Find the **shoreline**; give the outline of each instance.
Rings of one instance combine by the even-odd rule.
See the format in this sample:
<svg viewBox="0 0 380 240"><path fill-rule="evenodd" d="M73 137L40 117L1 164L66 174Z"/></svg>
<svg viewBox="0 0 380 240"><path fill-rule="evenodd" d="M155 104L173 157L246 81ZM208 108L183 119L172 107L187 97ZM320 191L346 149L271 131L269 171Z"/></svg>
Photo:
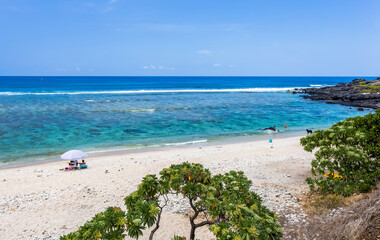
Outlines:
<svg viewBox="0 0 380 240"><path fill-rule="evenodd" d="M154 144L146 146L132 147L117 147L117 149L112 149L112 147L107 148L98 150L86 151L89 157L87 158L111 157L121 155L139 153L159 151L183 148L199 147L239 143L248 142L254 142L272 139L279 139L283 138L296 137L305 135L303 131L290 131L288 132L284 132L269 134L262 134L242 135L219 138L211 139L203 139L206 141L194 141L174 143L167 143L160 145L156 145ZM5 164L7 163L0 163L0 171L6 169L19 168L31 166L35 166L48 164L53 163L66 162L66 160L61 160L58 156L54 158L45 158L41 160L31 161L18 161L15 163Z"/></svg>
<svg viewBox="0 0 380 240"><path fill-rule="evenodd" d="M142 178L148 174L158 174L163 168L186 161L202 164L214 174L224 173L232 170L243 171L252 182L252 190L259 194L266 206L277 213L280 219L284 219L282 223L286 234L287 225L295 221L302 222L306 217L300 208L297 196L309 190L304 178L310 175L310 163L313 157L312 153L304 151L298 140L303 136L279 138L272 137L274 142L270 143L266 140L234 142L236 143L217 142L217 144L184 146L167 149L158 148L154 151L123 154L105 157L93 157L87 159L88 169L73 171L59 171L66 165L65 161L47 163L38 165L10 168L1 170L0 188L2 192L0 199L0 235L7 239L58 239L62 235L73 231L90 219L97 213L103 211L109 206L118 206L125 210L124 197L135 191ZM174 234L188 236L188 219L185 215L189 210L186 202L179 195L168 206L163 215L162 227L157 232L157 239L170 239ZM201 239L215 239L207 228L197 229L197 237Z"/></svg>

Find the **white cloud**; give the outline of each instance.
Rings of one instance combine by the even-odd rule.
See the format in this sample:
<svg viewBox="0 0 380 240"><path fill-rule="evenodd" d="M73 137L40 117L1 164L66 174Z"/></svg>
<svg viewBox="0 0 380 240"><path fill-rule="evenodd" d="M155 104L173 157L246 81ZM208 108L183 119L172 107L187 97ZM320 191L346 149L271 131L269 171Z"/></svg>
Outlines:
<svg viewBox="0 0 380 240"><path fill-rule="evenodd" d="M109 6L105 8L104 7L103 12L109 12L115 9L113 8L115 7Z"/></svg>
<svg viewBox="0 0 380 240"><path fill-rule="evenodd" d="M202 50L198 50L197 53L203 55L210 55L213 53L209 50L204 49Z"/></svg>
<svg viewBox="0 0 380 240"><path fill-rule="evenodd" d="M82 70L78 67L72 68L58 67L57 66L56 71L61 72L79 72ZM87 70L90 72L94 72L95 70L91 68ZM83 70L86 71L86 70L87 69Z"/></svg>
<svg viewBox="0 0 380 240"><path fill-rule="evenodd" d="M173 67L167 67L160 65L156 65L150 64L152 65L147 65L143 66L143 69L150 70L148 69L159 70L169 70L173 71L176 69Z"/></svg>
<svg viewBox="0 0 380 240"><path fill-rule="evenodd" d="M220 64L213 64L214 67L222 67L222 65Z"/></svg>
<svg viewBox="0 0 380 240"><path fill-rule="evenodd" d="M115 4L113 3L115 3L119 0L109 0L106 5L103 9L102 12L106 13L109 12L113 11L115 8Z"/></svg>

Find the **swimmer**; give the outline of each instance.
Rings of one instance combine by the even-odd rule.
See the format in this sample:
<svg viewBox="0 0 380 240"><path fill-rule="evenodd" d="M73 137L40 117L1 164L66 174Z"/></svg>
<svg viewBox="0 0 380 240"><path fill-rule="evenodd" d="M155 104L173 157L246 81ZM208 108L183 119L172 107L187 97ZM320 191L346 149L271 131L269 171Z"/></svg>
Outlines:
<svg viewBox="0 0 380 240"><path fill-rule="evenodd" d="M276 126L272 127L261 129L264 130L269 130L276 131Z"/></svg>

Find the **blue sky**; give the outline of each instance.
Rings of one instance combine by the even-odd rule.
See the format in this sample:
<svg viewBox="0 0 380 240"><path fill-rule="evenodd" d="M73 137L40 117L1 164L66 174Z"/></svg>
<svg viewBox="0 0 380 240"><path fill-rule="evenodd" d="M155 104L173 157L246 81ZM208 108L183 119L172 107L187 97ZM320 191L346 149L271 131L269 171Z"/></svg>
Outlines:
<svg viewBox="0 0 380 240"><path fill-rule="evenodd" d="M56 76L67 75L90 76L140 76L161 75L172 76L230 75L261 76L369 76L380 75L380 0L334 0L304 1L240 0L234 1L190 0L86 0L0 0L0 75L19 75Z"/></svg>

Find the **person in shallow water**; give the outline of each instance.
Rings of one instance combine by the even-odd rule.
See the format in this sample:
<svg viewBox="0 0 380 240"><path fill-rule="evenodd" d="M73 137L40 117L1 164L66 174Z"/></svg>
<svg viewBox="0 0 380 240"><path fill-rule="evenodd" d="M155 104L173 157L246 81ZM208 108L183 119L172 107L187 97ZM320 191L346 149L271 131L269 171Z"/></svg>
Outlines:
<svg viewBox="0 0 380 240"><path fill-rule="evenodd" d="M276 126L272 127L261 129L264 130L269 130L276 131Z"/></svg>
<svg viewBox="0 0 380 240"><path fill-rule="evenodd" d="M287 124L285 122L284 127L285 128L287 128Z"/></svg>

